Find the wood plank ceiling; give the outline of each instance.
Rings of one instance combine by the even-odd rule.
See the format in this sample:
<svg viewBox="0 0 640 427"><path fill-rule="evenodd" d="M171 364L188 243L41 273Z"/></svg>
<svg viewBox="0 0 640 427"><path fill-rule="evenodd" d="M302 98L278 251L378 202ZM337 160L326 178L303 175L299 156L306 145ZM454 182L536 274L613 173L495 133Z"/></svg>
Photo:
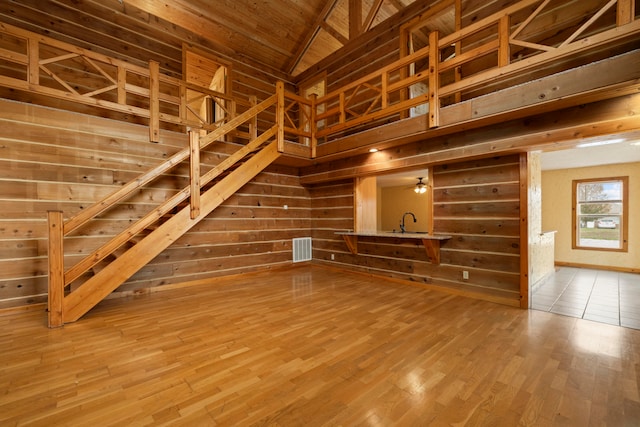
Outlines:
<svg viewBox="0 0 640 427"><path fill-rule="evenodd" d="M414 2L414 0L234 0L121 0L124 11L130 6L178 25L223 46L232 46L254 60L286 74L295 76L344 45L350 40L367 31Z"/></svg>

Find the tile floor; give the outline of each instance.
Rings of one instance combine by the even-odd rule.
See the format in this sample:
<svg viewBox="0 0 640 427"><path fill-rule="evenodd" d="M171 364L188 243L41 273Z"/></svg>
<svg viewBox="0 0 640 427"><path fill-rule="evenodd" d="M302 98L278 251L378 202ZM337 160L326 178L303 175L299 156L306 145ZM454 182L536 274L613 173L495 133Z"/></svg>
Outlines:
<svg viewBox="0 0 640 427"><path fill-rule="evenodd" d="M636 329L640 329L640 274L624 273L608 271L577 268L561 267L542 284L535 289L532 294L532 309L540 310L605 323Z"/></svg>

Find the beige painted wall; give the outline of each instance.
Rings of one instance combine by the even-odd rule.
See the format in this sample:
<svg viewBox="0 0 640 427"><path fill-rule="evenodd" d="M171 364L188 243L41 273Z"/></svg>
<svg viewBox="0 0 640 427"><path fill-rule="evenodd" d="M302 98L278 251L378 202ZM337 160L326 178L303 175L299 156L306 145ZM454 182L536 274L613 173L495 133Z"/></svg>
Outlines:
<svg viewBox="0 0 640 427"><path fill-rule="evenodd" d="M428 224L429 200L426 193L419 195L414 192L413 188L406 186L389 187L381 188L380 193L379 204L380 220L378 221L379 229L383 231L400 230L399 224L405 212L413 212L418 220L415 224L410 216L407 216L405 220L406 231L428 231Z"/></svg>
<svg viewBox="0 0 640 427"><path fill-rule="evenodd" d="M543 231L558 230L555 239L555 262L614 267L628 269L640 270L640 162L623 164L550 171L542 171L542 225ZM576 179L599 178L616 177L614 176L629 176L629 203L628 253L591 250L572 250L571 238L572 180Z"/></svg>

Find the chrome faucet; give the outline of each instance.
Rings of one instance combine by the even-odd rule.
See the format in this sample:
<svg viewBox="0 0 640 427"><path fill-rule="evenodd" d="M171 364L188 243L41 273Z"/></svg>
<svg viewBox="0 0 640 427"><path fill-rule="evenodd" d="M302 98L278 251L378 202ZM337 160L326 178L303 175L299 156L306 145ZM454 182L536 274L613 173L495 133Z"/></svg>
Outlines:
<svg viewBox="0 0 640 427"><path fill-rule="evenodd" d="M407 212L403 214L402 219L400 225L401 232L403 233L406 231L405 228L405 219L406 215L411 215L413 218L413 222L416 223L417 221L417 220L415 216L412 212Z"/></svg>

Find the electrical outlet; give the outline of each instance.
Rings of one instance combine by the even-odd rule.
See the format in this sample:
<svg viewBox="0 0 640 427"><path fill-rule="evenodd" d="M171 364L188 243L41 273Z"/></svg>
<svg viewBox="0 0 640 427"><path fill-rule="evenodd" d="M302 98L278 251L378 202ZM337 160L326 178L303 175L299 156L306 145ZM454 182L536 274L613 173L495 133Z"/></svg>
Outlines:
<svg viewBox="0 0 640 427"><path fill-rule="evenodd" d="M331 257L331 260L335 260L335 255L332 253L330 257Z"/></svg>
<svg viewBox="0 0 640 427"><path fill-rule="evenodd" d="M462 276L463 280L468 280L469 278L469 272L466 270L465 269L462 273Z"/></svg>

